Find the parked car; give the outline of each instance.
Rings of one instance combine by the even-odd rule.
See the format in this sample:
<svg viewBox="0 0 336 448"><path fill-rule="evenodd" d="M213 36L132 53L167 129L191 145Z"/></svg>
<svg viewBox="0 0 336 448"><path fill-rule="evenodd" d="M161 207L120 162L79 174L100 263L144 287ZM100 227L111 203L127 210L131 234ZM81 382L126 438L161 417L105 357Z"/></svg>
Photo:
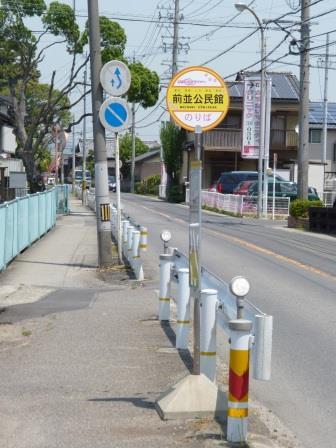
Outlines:
<svg viewBox="0 0 336 448"><path fill-rule="evenodd" d="M232 171L230 172L225 172L221 173L217 183L217 191L221 193L228 194L233 194L233 190L237 187L240 182L245 181L258 181L258 171ZM286 181L280 175L276 175L276 181Z"/></svg>
<svg viewBox="0 0 336 448"><path fill-rule="evenodd" d="M216 192L218 191L217 188L218 183L217 181L213 183L209 186L208 191L212 192Z"/></svg>
<svg viewBox="0 0 336 448"><path fill-rule="evenodd" d="M298 192L298 188L296 182L282 181L275 181L275 197L288 197L292 200L297 199ZM258 196L258 182L253 182L250 186L248 190L248 196ZM315 188L310 186L308 189L308 200L318 200L320 199ZM268 196L273 196L273 180L269 178L268 187Z"/></svg>
<svg viewBox="0 0 336 448"><path fill-rule="evenodd" d="M248 181L243 181L238 184L236 188L233 189L233 194L243 195L247 195L248 193L248 189L252 183L256 182L252 180L246 180Z"/></svg>
<svg viewBox="0 0 336 448"><path fill-rule="evenodd" d="M111 175L109 175L108 178L108 183L109 191L116 192L116 180L115 176Z"/></svg>
<svg viewBox="0 0 336 448"><path fill-rule="evenodd" d="M75 183L80 184L82 183L83 179L83 170L81 169L76 169L75 172ZM88 190L91 186L91 174L89 170L86 170L85 174L86 180L86 187Z"/></svg>

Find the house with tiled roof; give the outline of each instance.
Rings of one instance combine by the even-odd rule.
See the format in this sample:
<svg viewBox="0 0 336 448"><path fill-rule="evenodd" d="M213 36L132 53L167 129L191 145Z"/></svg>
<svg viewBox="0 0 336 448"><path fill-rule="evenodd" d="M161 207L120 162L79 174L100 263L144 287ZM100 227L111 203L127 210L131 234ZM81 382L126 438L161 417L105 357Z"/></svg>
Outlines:
<svg viewBox="0 0 336 448"><path fill-rule="evenodd" d="M245 159L241 157L243 117L243 79L259 76L259 73L248 73L239 74L236 81L227 83L230 97L230 103L229 112L221 123L214 129L204 133L203 139L204 145L203 184L205 188L218 178L221 172L235 170L257 170L258 159ZM288 170L290 178L295 181L296 172L295 168L297 160L299 139L298 134L299 112L299 82L296 76L290 73L267 72L268 77L272 79L271 98L271 110L269 144L269 158L271 168L274 154L277 154L278 168L282 170ZM309 136L310 146L309 158L310 164L321 165L322 142L321 137L323 118L323 103L312 102L310 109L310 132ZM328 107L328 136L326 172L336 172L335 158L336 144L336 103L330 103ZM182 176L188 177L188 167L193 156L192 144L187 145L184 155L183 170ZM191 142L194 136L189 135Z"/></svg>

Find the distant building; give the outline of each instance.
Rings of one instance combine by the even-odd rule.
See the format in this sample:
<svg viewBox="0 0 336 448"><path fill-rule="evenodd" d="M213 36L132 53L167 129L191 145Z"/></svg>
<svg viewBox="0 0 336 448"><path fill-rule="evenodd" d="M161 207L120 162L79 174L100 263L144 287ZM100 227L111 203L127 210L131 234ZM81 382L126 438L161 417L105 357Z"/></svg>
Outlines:
<svg viewBox="0 0 336 448"><path fill-rule="evenodd" d="M15 158L15 154L17 145L16 141L16 137L14 133L14 125L12 111L12 103L9 97L0 95L0 202L8 201L26 192L27 180L24 166L22 160Z"/></svg>

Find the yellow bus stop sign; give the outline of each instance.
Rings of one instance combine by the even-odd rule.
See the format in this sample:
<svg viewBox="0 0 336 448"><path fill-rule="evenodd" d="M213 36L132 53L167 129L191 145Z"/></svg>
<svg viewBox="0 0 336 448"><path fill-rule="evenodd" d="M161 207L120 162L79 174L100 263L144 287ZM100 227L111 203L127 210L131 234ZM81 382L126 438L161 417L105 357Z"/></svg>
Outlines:
<svg viewBox="0 0 336 448"><path fill-rule="evenodd" d="M209 68L197 66L193 66L182 70L173 77L168 86L166 99L168 111L175 122L186 130L193 131L197 125L201 126L203 131L211 129L215 127L223 120L227 113L229 106L229 94L225 83L219 74Z"/></svg>

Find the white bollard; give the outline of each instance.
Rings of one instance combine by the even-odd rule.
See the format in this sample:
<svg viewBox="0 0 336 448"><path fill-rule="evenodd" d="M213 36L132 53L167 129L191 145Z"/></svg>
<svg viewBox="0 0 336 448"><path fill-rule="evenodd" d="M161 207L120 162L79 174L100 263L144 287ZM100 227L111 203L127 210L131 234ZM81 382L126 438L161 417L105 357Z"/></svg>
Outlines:
<svg viewBox="0 0 336 448"><path fill-rule="evenodd" d="M176 340L176 349L188 349L188 339L190 328L190 299L189 276L189 269L183 268L178 270L178 280L177 313Z"/></svg>
<svg viewBox="0 0 336 448"><path fill-rule="evenodd" d="M227 438L228 442L237 443L243 443L247 441L248 418L248 402L249 380L249 373L250 343L252 322L244 319L238 319L229 322L230 336L230 359L229 382L227 430Z"/></svg>
<svg viewBox="0 0 336 448"><path fill-rule="evenodd" d="M111 231L113 236L115 237L116 233L116 219L117 215L116 214L117 212L114 206L111 205Z"/></svg>
<svg viewBox="0 0 336 448"><path fill-rule="evenodd" d="M132 259L131 263L136 279L142 281L144 278L143 269L141 259L139 255L139 251L140 233L138 230L133 230L132 235L132 246L131 259Z"/></svg>
<svg viewBox="0 0 336 448"><path fill-rule="evenodd" d="M141 252L146 252L148 247L148 231L146 227L141 227L140 230L140 248Z"/></svg>
<svg viewBox="0 0 336 448"><path fill-rule="evenodd" d="M273 325L273 316L265 315L256 315L255 318L253 356L253 377L258 380L266 381L271 379L271 375L272 341Z"/></svg>
<svg viewBox="0 0 336 448"><path fill-rule="evenodd" d="M127 242L126 257L129 262L130 262L131 258L132 244L132 233L134 229L134 227L130 224L127 229Z"/></svg>
<svg viewBox="0 0 336 448"><path fill-rule="evenodd" d="M217 298L217 290L213 289L205 289L201 291L200 312L200 372L206 375L211 381L215 381L216 377L216 315L218 299Z"/></svg>
<svg viewBox="0 0 336 448"><path fill-rule="evenodd" d="M128 220L123 220L122 223L122 250L125 257L127 257L127 251L128 247L127 242L128 228L130 224Z"/></svg>
<svg viewBox="0 0 336 448"><path fill-rule="evenodd" d="M173 257L169 254L161 254L160 257L160 278L159 301L159 321L169 321L170 317L170 282L171 268Z"/></svg>

